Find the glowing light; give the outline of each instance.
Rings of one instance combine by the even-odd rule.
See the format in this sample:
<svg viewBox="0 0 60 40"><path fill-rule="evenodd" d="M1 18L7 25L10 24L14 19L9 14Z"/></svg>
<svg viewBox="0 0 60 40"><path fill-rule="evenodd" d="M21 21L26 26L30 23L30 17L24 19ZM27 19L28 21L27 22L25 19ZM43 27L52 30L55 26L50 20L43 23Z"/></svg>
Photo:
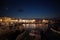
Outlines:
<svg viewBox="0 0 60 40"><path fill-rule="evenodd" d="M22 19L19 19L19 22L22 22Z"/></svg>
<svg viewBox="0 0 60 40"><path fill-rule="evenodd" d="M13 20L16 22L18 22L18 20Z"/></svg>
<svg viewBox="0 0 60 40"><path fill-rule="evenodd" d="M31 20L31 22L35 22L35 20Z"/></svg>
<svg viewBox="0 0 60 40"><path fill-rule="evenodd" d="M36 21L34 20L24 20L20 19L19 22L21 22L32 23Z"/></svg>
<svg viewBox="0 0 60 40"><path fill-rule="evenodd" d="M44 23L48 23L48 20L44 20L43 18L42 22Z"/></svg>
<svg viewBox="0 0 60 40"><path fill-rule="evenodd" d="M46 20L43 20L43 22L46 22Z"/></svg>
<svg viewBox="0 0 60 40"><path fill-rule="evenodd" d="M24 22L27 20L22 20Z"/></svg>
<svg viewBox="0 0 60 40"><path fill-rule="evenodd" d="M0 19L1 23L2 21L2 19Z"/></svg>
<svg viewBox="0 0 60 40"><path fill-rule="evenodd" d="M12 22L18 22L18 20L9 20Z"/></svg>

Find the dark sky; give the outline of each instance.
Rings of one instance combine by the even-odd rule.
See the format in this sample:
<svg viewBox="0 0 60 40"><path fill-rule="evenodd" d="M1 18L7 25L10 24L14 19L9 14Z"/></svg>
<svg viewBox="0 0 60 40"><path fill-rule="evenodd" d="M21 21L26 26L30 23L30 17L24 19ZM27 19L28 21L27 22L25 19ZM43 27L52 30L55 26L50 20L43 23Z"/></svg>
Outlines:
<svg viewBox="0 0 60 40"><path fill-rule="evenodd" d="M60 2L57 0L52 1L54 0L50 1L52 0L48 1L41 0L43 1L39 0L3 0L1 1L0 2L0 16L7 16L14 17L18 18L16 17L20 18L18 17L29 18L40 18L51 17L55 17L60 16Z"/></svg>

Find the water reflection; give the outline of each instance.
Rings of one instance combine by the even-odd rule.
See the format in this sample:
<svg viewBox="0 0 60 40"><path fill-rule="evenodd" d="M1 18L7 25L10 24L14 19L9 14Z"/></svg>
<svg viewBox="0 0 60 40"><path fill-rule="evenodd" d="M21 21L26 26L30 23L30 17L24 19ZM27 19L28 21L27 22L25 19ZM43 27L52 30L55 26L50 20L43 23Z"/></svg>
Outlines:
<svg viewBox="0 0 60 40"><path fill-rule="evenodd" d="M48 26L48 24L23 24L24 28L41 28L42 29L43 28L47 28Z"/></svg>

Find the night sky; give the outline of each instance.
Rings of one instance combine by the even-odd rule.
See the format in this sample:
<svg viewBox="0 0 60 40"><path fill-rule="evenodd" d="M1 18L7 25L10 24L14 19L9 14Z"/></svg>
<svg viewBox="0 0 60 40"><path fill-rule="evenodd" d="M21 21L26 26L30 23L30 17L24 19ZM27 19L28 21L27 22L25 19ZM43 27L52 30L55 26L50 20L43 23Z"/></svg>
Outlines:
<svg viewBox="0 0 60 40"><path fill-rule="evenodd" d="M57 0L52 1L54 0L50 1L52 0L48 1L41 0L43 1L39 0L3 0L1 1L0 2L0 16L7 16L19 18L19 17L24 18L44 18L49 17L47 18L51 17L49 18L53 17L57 17L60 16L60 2Z"/></svg>

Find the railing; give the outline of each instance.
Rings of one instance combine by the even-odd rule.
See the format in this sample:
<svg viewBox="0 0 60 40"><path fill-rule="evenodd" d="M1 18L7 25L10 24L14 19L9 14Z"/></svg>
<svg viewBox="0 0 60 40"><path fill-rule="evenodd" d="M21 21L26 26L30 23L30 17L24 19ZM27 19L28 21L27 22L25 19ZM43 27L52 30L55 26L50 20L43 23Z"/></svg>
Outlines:
<svg viewBox="0 0 60 40"><path fill-rule="evenodd" d="M19 35L18 36L16 39L17 40L21 40L25 38L26 31L25 31Z"/></svg>

